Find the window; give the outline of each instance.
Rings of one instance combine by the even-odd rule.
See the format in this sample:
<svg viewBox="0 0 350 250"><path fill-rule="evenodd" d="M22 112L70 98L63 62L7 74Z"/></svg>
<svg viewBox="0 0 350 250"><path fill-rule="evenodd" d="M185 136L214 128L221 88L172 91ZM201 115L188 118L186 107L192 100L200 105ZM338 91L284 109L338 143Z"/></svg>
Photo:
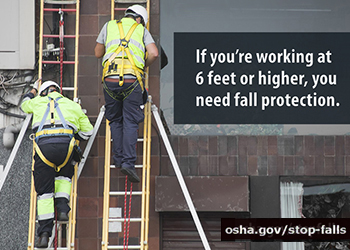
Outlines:
<svg viewBox="0 0 350 250"><path fill-rule="evenodd" d="M349 218L350 214L350 182L348 177L323 177L321 178L311 177L296 178L282 178L281 183L281 217L286 218L302 218ZM336 249L341 250L350 250L350 241L344 241L342 242L303 242L304 248L288 248L287 245L293 245L289 244L283 243L283 250L288 249L293 249L298 250L302 249L309 250L332 250Z"/></svg>

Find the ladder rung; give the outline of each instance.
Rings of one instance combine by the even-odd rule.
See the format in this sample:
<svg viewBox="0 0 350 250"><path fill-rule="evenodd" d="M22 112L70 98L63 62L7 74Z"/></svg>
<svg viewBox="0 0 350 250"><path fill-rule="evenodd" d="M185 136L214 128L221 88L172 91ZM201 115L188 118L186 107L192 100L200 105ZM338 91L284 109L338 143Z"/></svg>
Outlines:
<svg viewBox="0 0 350 250"><path fill-rule="evenodd" d="M59 225L64 224L69 224L69 221L57 221L58 226ZM39 223L39 221L37 220L34 222ZM54 222L55 224L55 219Z"/></svg>
<svg viewBox="0 0 350 250"><path fill-rule="evenodd" d="M138 137L137 142L143 142L145 140L143 138L139 138ZM110 140L113 141L113 139Z"/></svg>
<svg viewBox="0 0 350 250"><path fill-rule="evenodd" d="M111 246L107 246L107 249L124 249L124 246L122 245L117 245L113 246L113 245ZM139 245L130 245L126 248L129 249L139 249L142 247Z"/></svg>
<svg viewBox="0 0 350 250"><path fill-rule="evenodd" d="M52 4L76 4L77 1L75 0L44 0L45 3Z"/></svg>
<svg viewBox="0 0 350 250"><path fill-rule="evenodd" d="M125 192L123 191L110 191L109 194L112 195L125 195ZM142 191L134 191L133 190L132 195L142 195ZM127 195L130 195L130 193L128 190Z"/></svg>
<svg viewBox="0 0 350 250"><path fill-rule="evenodd" d="M60 36L59 35L49 34L44 34L43 37L46 38L59 38ZM62 37L67 38L74 38L77 36L75 35L65 35Z"/></svg>
<svg viewBox="0 0 350 250"><path fill-rule="evenodd" d="M147 0L115 0L115 3L147 3Z"/></svg>
<svg viewBox="0 0 350 250"><path fill-rule="evenodd" d="M43 64L60 64L60 61L42 61ZM75 64L75 61L63 61L63 64Z"/></svg>
<svg viewBox="0 0 350 250"><path fill-rule="evenodd" d="M59 248L55 248L58 250L66 250L69 248L65 247L57 247ZM44 249L50 250L54 250L56 249L52 247L48 248L46 248ZM35 248L33 249L38 250L42 249L44 248Z"/></svg>
<svg viewBox="0 0 350 250"><path fill-rule="evenodd" d="M57 11L57 12L61 10L61 11L66 12L76 12L76 9L68 9L60 8L62 9L58 8L45 8L42 10L47 11L53 11L51 12ZM62 2L64 1L58 1L63 4Z"/></svg>
<svg viewBox="0 0 350 250"><path fill-rule="evenodd" d="M143 165L135 165L135 168L143 168ZM110 165L110 168L116 168L116 166L114 165Z"/></svg>
<svg viewBox="0 0 350 250"><path fill-rule="evenodd" d="M108 221L111 222L123 222L126 220L123 218L109 218ZM130 218L130 222L140 222L143 220L140 218ZM127 223L129 219L127 217L126 221Z"/></svg>
<svg viewBox="0 0 350 250"><path fill-rule="evenodd" d="M73 91L76 89L73 87L62 87L62 90Z"/></svg>

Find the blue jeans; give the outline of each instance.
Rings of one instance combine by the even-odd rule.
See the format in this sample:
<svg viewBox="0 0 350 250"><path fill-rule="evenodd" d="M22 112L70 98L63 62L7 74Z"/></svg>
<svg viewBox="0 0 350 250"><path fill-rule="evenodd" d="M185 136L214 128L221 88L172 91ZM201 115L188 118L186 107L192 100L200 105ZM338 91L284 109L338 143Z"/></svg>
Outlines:
<svg viewBox="0 0 350 250"><path fill-rule="evenodd" d="M136 158L136 146L138 135L138 124L143 121L144 117L143 111L141 110L140 105L142 105L142 91L139 83L133 90L124 100L115 100L104 89L105 103L105 117L110 121L111 136L113 140L113 148L112 146L114 165L133 168L135 166ZM129 88L134 83L128 83L124 82L123 86L119 86L118 82L110 81L106 77L105 83L109 90L117 94Z"/></svg>

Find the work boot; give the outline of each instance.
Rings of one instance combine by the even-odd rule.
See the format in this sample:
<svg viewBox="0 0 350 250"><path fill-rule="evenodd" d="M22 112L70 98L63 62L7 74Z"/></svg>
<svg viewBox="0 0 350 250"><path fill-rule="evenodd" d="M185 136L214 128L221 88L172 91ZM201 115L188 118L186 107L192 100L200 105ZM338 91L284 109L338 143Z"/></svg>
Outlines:
<svg viewBox="0 0 350 250"><path fill-rule="evenodd" d="M57 220L60 221L68 221L69 219L68 215L66 214L68 213L63 212L59 212L57 216Z"/></svg>
<svg viewBox="0 0 350 250"><path fill-rule="evenodd" d="M39 237L39 238L36 245L35 246L35 247L40 248L46 248L48 247L49 237L49 233L47 232L43 232Z"/></svg>
<svg viewBox="0 0 350 250"><path fill-rule="evenodd" d="M130 182L134 182L136 183L140 182L140 180L136 172L135 167L123 167L122 166L121 171L124 175L127 175Z"/></svg>

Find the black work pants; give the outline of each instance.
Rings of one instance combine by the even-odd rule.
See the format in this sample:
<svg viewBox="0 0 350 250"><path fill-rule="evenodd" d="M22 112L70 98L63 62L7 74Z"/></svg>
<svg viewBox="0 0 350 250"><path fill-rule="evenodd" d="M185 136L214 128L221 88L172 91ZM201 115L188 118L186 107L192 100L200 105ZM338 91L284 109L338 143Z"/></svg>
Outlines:
<svg viewBox="0 0 350 250"><path fill-rule="evenodd" d="M35 189L38 196L54 193L55 187L55 178L62 176L71 179L74 174L74 167L71 162L72 162L72 155L65 166L58 172L52 167L48 165L41 159L37 153L34 156L35 165L34 163L34 173L33 171ZM39 146L42 152L47 159L48 160L56 165L59 165L63 163L68 153L69 143L52 143L41 145L39 141ZM50 236L52 231L53 225L53 218L43 220L39 220L39 227L37 231L38 236L44 232L48 232ZM63 212L68 213L70 210L68 203L68 199L64 198L55 199L55 206L58 212Z"/></svg>
<svg viewBox="0 0 350 250"><path fill-rule="evenodd" d="M137 84L134 90L123 100L119 101L114 99L104 90L105 104L106 111L105 116L110 122L111 135L113 140L113 159L115 165L127 168L134 168L136 160L136 146L138 135L138 124L144 120L143 110L139 107L142 105L142 90L140 84ZM129 87L135 83L125 83L120 87L118 82L110 81L110 79L106 77L105 83L109 90L117 94L129 88Z"/></svg>

